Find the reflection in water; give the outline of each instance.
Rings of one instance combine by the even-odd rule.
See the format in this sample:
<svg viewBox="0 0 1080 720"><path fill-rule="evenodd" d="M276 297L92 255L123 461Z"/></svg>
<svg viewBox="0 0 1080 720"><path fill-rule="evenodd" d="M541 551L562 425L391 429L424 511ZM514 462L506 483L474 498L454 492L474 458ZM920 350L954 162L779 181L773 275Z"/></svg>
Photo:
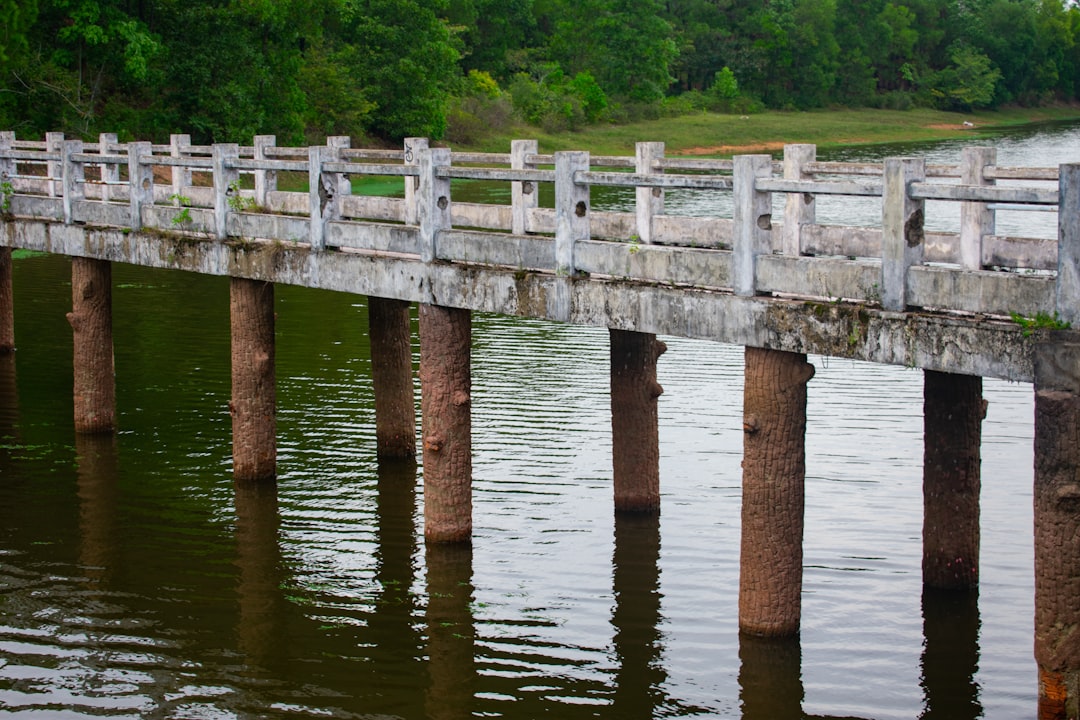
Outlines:
<svg viewBox="0 0 1080 720"><path fill-rule="evenodd" d="M979 661L979 643L980 621L977 590L965 591L954 591L925 588L922 597L925 644L921 660L922 682L926 707L921 717L926 720L965 720L983 717L983 708L979 699L980 689L975 677Z"/></svg>
<svg viewBox="0 0 1080 720"><path fill-rule="evenodd" d="M281 588L284 577L279 540L279 527L280 523L276 482L235 482L237 562L239 569L239 616L237 633L239 649L246 655L250 664L264 666L274 657L281 654L281 646L286 640L281 632L285 622L286 608Z"/></svg>
<svg viewBox="0 0 1080 720"><path fill-rule="evenodd" d="M435 720L452 720L471 717L476 676L474 649L475 637L471 604L473 595L472 576L472 547L467 544L428 544L426 551L428 601L427 605L428 657L430 682L425 700L426 716Z"/></svg>
<svg viewBox="0 0 1080 720"><path fill-rule="evenodd" d="M118 540L117 528L118 472L118 457L116 437L113 433L101 434L75 433L79 510L79 525L81 542L79 560L86 577L96 581L106 581L117 566Z"/></svg>
<svg viewBox="0 0 1080 720"><path fill-rule="evenodd" d="M659 562L660 550L660 520L657 514L615 513L615 543L613 555L613 588L615 603L612 619L615 651L619 665L616 674L612 716L620 718L652 718L665 697L662 687L667 677L662 661L663 644L659 626L661 619L661 603Z"/></svg>
<svg viewBox="0 0 1080 720"><path fill-rule="evenodd" d="M801 643L798 636L785 638L764 638L739 633L739 652L740 664L739 681L743 720L785 720L803 717L802 706L804 691L801 674Z"/></svg>
<svg viewBox="0 0 1080 720"><path fill-rule="evenodd" d="M375 611L369 621L369 633L379 657L399 662L376 662L374 683L387 697L402 698L403 715L415 713L412 703L422 685L418 680L422 675L423 638L413 619L419 603L412 589L416 573L414 558L417 536L416 503L417 466L414 460L385 459L379 462L378 479L378 531L376 555L376 580L380 588L377 598Z"/></svg>
<svg viewBox="0 0 1080 720"><path fill-rule="evenodd" d="M0 353L0 457L6 452L5 448L15 445L17 441L18 409L18 394L17 390L15 357L14 353Z"/></svg>

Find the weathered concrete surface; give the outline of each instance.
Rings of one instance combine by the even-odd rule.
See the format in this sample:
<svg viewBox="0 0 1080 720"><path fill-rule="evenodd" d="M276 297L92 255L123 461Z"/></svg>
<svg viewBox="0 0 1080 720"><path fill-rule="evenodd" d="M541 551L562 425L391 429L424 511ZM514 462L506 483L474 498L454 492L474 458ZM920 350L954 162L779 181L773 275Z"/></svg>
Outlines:
<svg viewBox="0 0 1080 720"><path fill-rule="evenodd" d="M924 509L922 570L924 586L945 589L964 590L976 587L979 581L981 458L981 425L986 413L986 403L982 396L982 378L930 371L924 373L924 464L923 485Z"/></svg>
<svg viewBox="0 0 1080 720"><path fill-rule="evenodd" d="M1040 340L1036 350L1034 523L1035 533L1035 656L1039 669L1039 720L1063 720L1080 716L1080 603L1076 602L1080 595L1080 342L1063 333L1052 333Z"/></svg>
<svg viewBox="0 0 1080 720"><path fill-rule="evenodd" d="M611 402L614 503L616 512L660 512L660 499L658 399L663 391L657 380L657 360L667 347L652 334L610 329L610 398Z"/></svg>
<svg viewBox="0 0 1080 720"><path fill-rule="evenodd" d="M471 543L472 525L471 388L471 313L467 310L421 303L419 311L421 401L424 475L424 512L426 541L440 543Z"/></svg>
<svg viewBox="0 0 1080 720"><path fill-rule="evenodd" d="M796 635L800 627L802 578L807 384L815 372L803 354L745 347L743 428L744 432L743 454L739 606L739 631L753 635L775 637Z"/></svg>
<svg viewBox="0 0 1080 720"><path fill-rule="evenodd" d="M74 430L79 433L112 432L116 427L115 384L112 325L111 265L107 261L77 257L72 259L72 312L66 316L73 330Z"/></svg>
<svg viewBox="0 0 1080 720"><path fill-rule="evenodd" d="M556 319L555 284L564 280L569 288L570 311L567 320L573 323L700 339L1025 382L1033 381L1032 340L1011 320L921 312L891 313L869 306L823 301L789 300L766 297L737 297L728 292L656 285L607 277L562 278L510 268L471 264L423 263L415 255L366 253L346 251L312 252L302 243L217 242L158 231L133 232L21 219L8 225L0 245L219 275L227 275L511 315Z"/></svg>
<svg viewBox="0 0 1080 720"><path fill-rule="evenodd" d="M243 278L232 278L230 285L231 361L232 390L229 407L232 418L233 474L236 481L267 481L276 478L276 396L274 287L272 283Z"/></svg>
<svg viewBox="0 0 1080 720"><path fill-rule="evenodd" d="M370 296L368 306L368 323L370 340L373 389L375 402L377 454L381 458L411 458L416 456L416 426L411 338L410 303Z"/></svg>

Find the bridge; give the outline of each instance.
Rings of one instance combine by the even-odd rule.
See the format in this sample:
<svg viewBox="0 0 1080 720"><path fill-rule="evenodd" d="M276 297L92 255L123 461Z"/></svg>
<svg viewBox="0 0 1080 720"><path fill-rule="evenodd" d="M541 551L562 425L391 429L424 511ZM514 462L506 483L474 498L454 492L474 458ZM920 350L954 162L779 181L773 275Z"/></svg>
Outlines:
<svg viewBox="0 0 1080 720"><path fill-rule="evenodd" d="M789 145L781 163L763 154L715 160L666 157L662 143L639 143L634 157L597 157L585 152L539 153L536 141L514 141L508 154L459 153L410 137L401 150L352 149L347 138L329 138L325 147L278 147L273 136L257 136L252 145L195 146L182 134L161 146L103 135L93 144L49 133L44 142L20 140L0 132L0 351L14 350L11 249L22 248L72 256L75 428L79 433L112 432L116 423L110 304L110 263L119 262L231 277L233 462L237 483L259 483L276 475L273 285L283 283L368 295L378 443L383 458L416 455L409 307L418 302L425 536L431 545L471 541L470 312L481 311L606 327L610 330L614 506L621 513L659 513L658 360L665 349L657 334L743 344L745 352L743 496L739 624L747 635L780 636L797 633L800 624L806 386L814 374L807 353L921 368L925 373L923 580L927 586L961 589L977 586L982 376L1035 384L1036 657L1040 675L1040 718L1080 715L1080 342L1070 326L1080 321L1080 164L1041 169L998 166L993 148L967 148L958 166L930 165L920 158L890 158L881 163L819 163L814 146ZM881 198L879 227L830 226L816 222L816 199L831 195ZM998 235L994 215L1001 206L1057 210L1059 232L1055 240ZM687 217L665 213L665 191L689 188L732 199L730 217ZM509 205L453 201L451 183L472 180L510 184ZM405 198L355 196L350 179L362 175L403 177ZM635 213L593 210L590 190L596 186L634 189ZM927 201L945 201L959 216L958 233L926 230ZM540 207L541 187L554 186L554 207ZM1058 187L1032 187L1030 180L1054 182Z"/></svg>

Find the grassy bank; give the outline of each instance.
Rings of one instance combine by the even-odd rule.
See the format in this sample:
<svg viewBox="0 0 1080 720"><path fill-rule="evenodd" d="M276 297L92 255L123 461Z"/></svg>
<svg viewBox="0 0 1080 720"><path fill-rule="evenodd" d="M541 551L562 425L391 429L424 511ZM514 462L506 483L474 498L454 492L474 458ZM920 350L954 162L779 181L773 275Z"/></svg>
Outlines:
<svg viewBox="0 0 1080 720"><path fill-rule="evenodd" d="M969 137L976 143L981 135L1003 128L1050 121L1080 120L1080 106L1053 106L1038 108L1013 108L965 114L922 109L906 111L853 109L800 112L772 112L743 116L707 113L621 125L598 125L574 132L551 135L531 126L520 126L495 134L472 146L455 145L455 149L494 152L508 152L511 139L536 138L542 152L583 149L599 155L632 155L637 141L664 141L668 155L730 156L737 153L776 151L786 143L812 143L824 148L841 145L859 145Z"/></svg>

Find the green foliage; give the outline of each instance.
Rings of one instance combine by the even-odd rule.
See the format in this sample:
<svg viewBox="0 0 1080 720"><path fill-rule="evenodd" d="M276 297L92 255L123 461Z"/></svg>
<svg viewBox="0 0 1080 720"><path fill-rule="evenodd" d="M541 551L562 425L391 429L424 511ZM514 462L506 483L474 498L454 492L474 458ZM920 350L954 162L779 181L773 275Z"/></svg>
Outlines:
<svg viewBox="0 0 1080 720"><path fill-rule="evenodd" d="M1071 328L1071 323L1062 320L1056 310L1052 315L1048 313L1040 311L1033 317L1027 317L1015 312L1010 313L1011 319L1022 327L1022 335L1029 338L1036 330L1059 330Z"/></svg>
<svg viewBox="0 0 1080 720"><path fill-rule="evenodd" d="M714 80L711 89L711 94L718 99L723 100L732 100L739 96L739 89L737 80L734 74L728 66L724 66L721 70L715 73Z"/></svg>
<svg viewBox="0 0 1080 720"><path fill-rule="evenodd" d="M567 78L560 68L554 65L548 65L543 68L545 72L538 81L523 72L515 75L509 88L514 110L523 119L548 131L573 130L587 123L597 122L603 118L608 108L607 96L590 72L579 72L572 78Z"/></svg>
<svg viewBox="0 0 1080 720"><path fill-rule="evenodd" d="M968 111L975 108L990 106L993 102L996 87L1002 72L993 66L989 58L968 45L961 44L952 51L952 64L938 74L934 93L944 108Z"/></svg>

